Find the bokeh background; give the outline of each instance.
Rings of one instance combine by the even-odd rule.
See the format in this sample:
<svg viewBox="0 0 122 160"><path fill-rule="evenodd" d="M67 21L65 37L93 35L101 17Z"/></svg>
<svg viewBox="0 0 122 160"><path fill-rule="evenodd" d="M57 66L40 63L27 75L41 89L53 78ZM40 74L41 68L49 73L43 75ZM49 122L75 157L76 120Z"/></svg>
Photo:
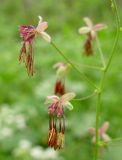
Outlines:
<svg viewBox="0 0 122 160"><path fill-rule="evenodd" d="M20 65L18 59L20 51L21 45L18 28L19 25L32 25L36 26L38 22L38 15L40 15L49 22L49 27L47 31L51 36L53 40L71 61L75 63L77 62L80 70L88 75L92 80L98 84L100 79L100 72L88 69L84 69L80 64L100 65L99 54L94 43L94 56L89 57L83 56L83 43L86 37L78 34L78 28L84 25L82 18L86 16L90 17L94 22L103 22L108 25L108 29L100 32L98 34L105 57L107 62L114 40L115 32L115 19L110 6L110 1L90 0L37 0L0 0L0 159L5 160L75 160L77 155L77 160L90 160L94 153L94 148L91 142L91 135L88 134L88 128L95 125L95 96L85 101L72 101L74 108L73 112L66 111L66 129L65 148L59 151L55 151L47 147L48 120L47 107L44 103L46 96L53 94L53 90L56 79L55 70L51 67L57 62L65 62L62 58L52 46L39 37L36 40L34 46L35 62L36 74L32 77L28 77L24 65ZM121 33L117 50L105 82L105 87L102 98L100 124L106 121L110 121L110 127L107 133L113 138L122 137L122 66L121 62L122 56L121 51L122 53L122 33ZM92 93L93 89L88 83L81 79L79 75L72 69L66 78L66 86L67 92L72 91L76 93L78 98L86 96ZM122 154L122 145L120 140L116 145L111 145L103 151L103 160L121 160ZM122 2L121 0L117 0L117 2L119 9L120 18L122 18L122 14L121 10Z"/></svg>

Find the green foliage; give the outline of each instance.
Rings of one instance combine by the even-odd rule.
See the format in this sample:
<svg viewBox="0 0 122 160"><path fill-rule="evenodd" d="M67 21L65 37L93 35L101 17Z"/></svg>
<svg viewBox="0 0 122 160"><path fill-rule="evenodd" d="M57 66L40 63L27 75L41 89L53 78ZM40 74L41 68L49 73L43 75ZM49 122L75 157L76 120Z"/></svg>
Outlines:
<svg viewBox="0 0 122 160"><path fill-rule="evenodd" d="M0 16L1 21L0 26L1 30L0 37L0 103L0 160L12 160L16 159L27 160L32 158L26 149L24 156L16 157L15 150L18 146L21 140L26 140L30 142L33 148L38 146L43 148L43 155L47 151L47 147L48 120L47 109L44 104L45 98L53 93L53 87L56 79L55 72L52 67L55 62L64 61L50 45L42 40L40 37L35 41L34 49L36 74L32 77L28 77L24 65L19 64L18 59L21 45L17 26L24 24L34 24L36 27L38 20L38 15L42 15L49 23L48 31L51 35L56 43L62 51L64 51L66 56L74 62L78 61L80 70L86 73L92 79L97 82L100 76L99 72L83 68L79 63L95 65L100 65L99 60L99 56L97 53L96 46L94 45L95 52L93 57L86 58L83 54L83 42L84 38L77 33L78 28L83 25L82 17L86 16L90 16L95 23L101 21L107 23L109 29L100 33L99 34L100 39L103 50L105 53L105 58L108 58L113 41L115 29L114 21L109 2L93 0L92 1L86 0L81 1L67 0L41 0L43 1L37 0L34 1L30 0L5 0L0 2ZM59 158L56 159L72 160L76 159L77 154L77 160L84 159L90 160L93 153L93 147L91 143L91 138L87 131L89 127L94 126L95 122L95 101L94 97L92 98L81 102L76 100L72 102L74 109L70 112L66 110L66 129L65 148L59 152ZM120 54L121 46L121 36L120 38L118 50L115 56L108 75L106 79L105 89L102 98L102 116L101 123L106 120L110 121L110 125L109 134L112 138L121 137L122 130L121 121L122 114L121 109L122 103L121 99L122 91L122 73L121 75L122 67L121 63L122 55ZM76 93L78 98L84 97L92 93L92 89L87 83L80 79L79 75L72 70L71 70L66 81L66 85L67 91ZM110 148L109 151L105 150L105 159L120 160L121 158L121 145L117 148ZM17 127L23 123L26 127L20 128ZM120 7L121 5L121 1L117 0ZM6 132L8 135L4 136Z"/></svg>

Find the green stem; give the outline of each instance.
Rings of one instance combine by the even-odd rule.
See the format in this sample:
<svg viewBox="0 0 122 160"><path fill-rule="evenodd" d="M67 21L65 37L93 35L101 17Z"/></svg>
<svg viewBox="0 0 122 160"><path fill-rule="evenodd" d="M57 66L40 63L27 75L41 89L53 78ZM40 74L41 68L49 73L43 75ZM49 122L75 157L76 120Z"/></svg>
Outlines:
<svg viewBox="0 0 122 160"><path fill-rule="evenodd" d="M88 82L91 86L97 89L97 86L90 80L89 79L86 75L81 72L70 60L66 57L60 49L56 46L54 42L51 42L51 44L58 52L72 67L73 69L74 67L74 70L78 72L80 74L81 78L82 78Z"/></svg>
<svg viewBox="0 0 122 160"><path fill-rule="evenodd" d="M97 48L98 48L101 59L102 64L105 69L106 66L103 53L101 47L98 37L96 35L96 40Z"/></svg>
<svg viewBox="0 0 122 160"><path fill-rule="evenodd" d="M116 34L114 42L113 47L111 51L111 53L106 67L105 72L107 72L110 65L113 57L115 53L117 45L119 39L120 29L120 20L117 7L115 0L111 0L112 4L112 5L116 19L116 25L117 27Z"/></svg>
<svg viewBox="0 0 122 160"><path fill-rule="evenodd" d="M96 147L95 156L95 160L97 160L99 155L99 127L100 111L100 102L102 91L104 86L104 82L105 80L106 74L112 61L113 56L114 56L118 41L119 37L119 35L120 29L119 31L120 25L120 20L119 18L117 6L115 0L111 0L114 10L114 12L116 19L116 24L117 28L116 33L114 44L111 52L110 55L108 62L104 70L103 69L103 73L102 78L100 83L100 87L98 91L97 97L96 108Z"/></svg>
<svg viewBox="0 0 122 160"><path fill-rule="evenodd" d="M92 94L85 97L80 98L76 99L71 100L73 101L83 101L88 99L94 96L95 96L96 92L96 91L92 93Z"/></svg>
<svg viewBox="0 0 122 160"><path fill-rule="evenodd" d="M101 71L103 69L101 67L89 65L83 64L75 64L79 67L81 67L91 69L97 70Z"/></svg>
<svg viewBox="0 0 122 160"><path fill-rule="evenodd" d="M95 160L97 160L99 155L99 127L100 113L100 102L101 96L101 92L98 91L97 95L96 108L96 145L95 156Z"/></svg>

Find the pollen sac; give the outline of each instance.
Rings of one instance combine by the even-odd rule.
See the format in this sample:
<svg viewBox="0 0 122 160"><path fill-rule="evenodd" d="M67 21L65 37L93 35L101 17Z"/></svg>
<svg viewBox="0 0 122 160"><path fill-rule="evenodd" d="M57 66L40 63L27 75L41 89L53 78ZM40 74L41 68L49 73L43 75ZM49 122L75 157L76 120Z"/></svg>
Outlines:
<svg viewBox="0 0 122 160"><path fill-rule="evenodd" d="M54 149L60 149L64 148L64 133L60 132L57 134L57 138L56 147L55 145Z"/></svg>
<svg viewBox="0 0 122 160"><path fill-rule="evenodd" d="M21 64L22 62L26 64L25 65L27 70L28 75L29 75L33 76L34 72L34 65L33 67L34 61L33 51L32 44L31 43L25 44L27 43L23 43L22 47L20 51L20 53L19 60ZM26 45L28 45L28 51L26 46Z"/></svg>
<svg viewBox="0 0 122 160"><path fill-rule="evenodd" d="M62 117L58 118L54 116L50 116L49 122L49 126L48 141L48 145L56 150L58 149L62 149L64 146L64 137L65 125L64 118Z"/></svg>
<svg viewBox="0 0 122 160"><path fill-rule="evenodd" d="M85 43L84 46L86 56L89 56L93 54L92 44L92 40L89 38L88 38Z"/></svg>
<svg viewBox="0 0 122 160"><path fill-rule="evenodd" d="M21 64L21 62L25 63L25 64L27 71L28 75L29 75L33 76L34 72L33 62L34 63L33 48L32 43L35 37L35 27L31 26L20 26L19 28L20 32L20 36L22 39L22 47L20 51L20 53L19 60Z"/></svg>
<svg viewBox="0 0 122 160"><path fill-rule="evenodd" d="M54 91L55 95L59 95L58 94L60 95L64 95L65 93L65 87L64 83L60 80L57 80L55 84Z"/></svg>

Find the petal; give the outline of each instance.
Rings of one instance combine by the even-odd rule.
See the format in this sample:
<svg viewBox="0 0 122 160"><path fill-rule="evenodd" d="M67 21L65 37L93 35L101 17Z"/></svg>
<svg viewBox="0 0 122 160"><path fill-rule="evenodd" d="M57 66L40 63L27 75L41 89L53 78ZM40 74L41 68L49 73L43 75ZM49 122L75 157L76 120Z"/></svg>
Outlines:
<svg viewBox="0 0 122 160"><path fill-rule="evenodd" d="M110 135L104 134L103 133L102 138L105 142L108 142L112 139L108 136Z"/></svg>
<svg viewBox="0 0 122 160"><path fill-rule="evenodd" d="M45 32L41 32L41 35L43 38L44 39L48 42L50 43L51 41L51 37Z"/></svg>
<svg viewBox="0 0 122 160"><path fill-rule="evenodd" d="M60 101L65 105L65 103L69 101L75 97L76 96L75 93L71 92L66 94L65 94L61 97Z"/></svg>
<svg viewBox="0 0 122 160"><path fill-rule="evenodd" d="M73 110L74 107L73 106L70 102L66 102L64 106L68 108L70 111Z"/></svg>
<svg viewBox="0 0 122 160"><path fill-rule="evenodd" d="M78 32L81 34L85 34L90 32L91 30L91 28L89 27L82 27L80 28L79 28Z"/></svg>
<svg viewBox="0 0 122 160"><path fill-rule="evenodd" d="M40 16L38 16L39 20L39 22L42 22L43 20L44 19Z"/></svg>
<svg viewBox="0 0 122 160"><path fill-rule="evenodd" d="M49 104L52 103L50 104L55 103L59 101L59 97L55 95L51 96L47 96L45 103L45 104Z"/></svg>
<svg viewBox="0 0 122 160"><path fill-rule="evenodd" d="M45 20L45 22L39 22L37 28L36 29L38 33L39 31L39 33L44 31L46 28L47 30L48 24Z"/></svg>
<svg viewBox="0 0 122 160"><path fill-rule="evenodd" d="M87 25L88 27L92 28L93 24L90 18L86 17L83 18L83 19Z"/></svg>
<svg viewBox="0 0 122 160"><path fill-rule="evenodd" d="M109 127L109 122L104 122L104 123L100 129L100 132L105 133Z"/></svg>
<svg viewBox="0 0 122 160"><path fill-rule="evenodd" d="M55 64L54 63L53 68L59 68L63 66L64 66L66 65L62 62L59 62Z"/></svg>
<svg viewBox="0 0 122 160"><path fill-rule="evenodd" d="M89 128L88 131L90 134L95 135L96 133L96 129L94 128Z"/></svg>
<svg viewBox="0 0 122 160"><path fill-rule="evenodd" d="M98 24L97 24L93 26L93 30L98 31L104 29L108 28L107 27L107 25L105 24L100 23Z"/></svg>

